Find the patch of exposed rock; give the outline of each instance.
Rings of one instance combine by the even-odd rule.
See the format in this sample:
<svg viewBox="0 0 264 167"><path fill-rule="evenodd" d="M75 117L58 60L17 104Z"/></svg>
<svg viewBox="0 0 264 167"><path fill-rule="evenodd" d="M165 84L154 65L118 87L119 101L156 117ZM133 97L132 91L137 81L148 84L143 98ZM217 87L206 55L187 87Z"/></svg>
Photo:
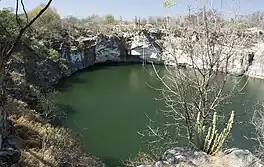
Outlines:
<svg viewBox="0 0 264 167"><path fill-rule="evenodd" d="M10 141L5 138L2 143L2 148L0 150L0 167L10 167L14 164L18 163L19 159L20 161L21 152L15 145L15 144L10 142ZM11 129L11 127L8 128ZM10 123L9 121L8 123Z"/></svg>
<svg viewBox="0 0 264 167"><path fill-rule="evenodd" d="M263 167L263 165L258 158L255 157L250 151L236 148L226 150L221 154L214 156L210 156L203 152L199 151L194 151L188 150L181 148L176 148L166 151L164 154L161 158L161 160L153 164L141 165L137 167Z"/></svg>
<svg viewBox="0 0 264 167"><path fill-rule="evenodd" d="M249 63L250 63L248 68L245 74L251 77L260 78L264 79L264 42L262 43L257 43L252 49L252 53L250 58L249 56Z"/></svg>

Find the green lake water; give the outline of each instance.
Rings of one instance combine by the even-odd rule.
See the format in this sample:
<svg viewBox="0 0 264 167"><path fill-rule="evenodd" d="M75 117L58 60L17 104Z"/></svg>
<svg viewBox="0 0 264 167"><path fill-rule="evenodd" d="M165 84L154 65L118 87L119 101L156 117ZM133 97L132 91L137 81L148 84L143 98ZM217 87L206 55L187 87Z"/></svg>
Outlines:
<svg viewBox="0 0 264 167"><path fill-rule="evenodd" d="M152 66L130 65L124 66L113 66L92 68L79 72L64 80L59 85L58 89L62 94L58 97L60 107L69 112L67 119L64 123L65 126L80 134L79 138L85 149L88 152L100 158L112 166L117 166L118 161L127 159L130 156L136 155L141 150L146 150L146 146L142 142L142 140L137 132L145 129L148 122L146 115L155 120L162 118L157 114L159 109L164 108L164 103L154 99L159 96L158 92L148 86L160 87L162 85L150 74L154 74ZM253 110L253 106L256 102L264 100L264 80L250 78L243 92L232 98L230 103L224 109L230 110L234 109L237 115L235 124L232 133L232 140L229 144L234 147L253 149L253 141L245 138L244 136L251 136L252 129L248 123ZM226 87L231 87L238 78L230 77ZM242 83L247 81L246 77L242 79ZM162 73L163 68L160 67Z"/></svg>

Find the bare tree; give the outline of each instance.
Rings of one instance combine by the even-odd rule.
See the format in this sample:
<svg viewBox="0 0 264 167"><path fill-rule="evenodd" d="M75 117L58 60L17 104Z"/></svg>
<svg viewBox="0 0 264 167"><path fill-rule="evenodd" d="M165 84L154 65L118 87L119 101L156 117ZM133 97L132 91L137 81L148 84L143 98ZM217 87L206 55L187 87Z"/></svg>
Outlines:
<svg viewBox="0 0 264 167"><path fill-rule="evenodd" d="M227 21L224 23L219 19L219 15L210 15L210 19L208 19L210 13L203 3L202 14L196 15L197 20L196 24L186 27L182 38L177 38L167 37L167 47L165 49L167 59L165 63L170 66L165 66L166 71L162 76L153 64L153 67L157 77L162 83L162 88L157 88L161 93L166 105L166 110L161 110L168 119L163 128L159 127L147 126L147 135L154 138L150 143L165 143L168 147L172 147L176 143L184 138L191 145L210 154L214 154L220 150L232 127L234 116L234 111L222 111L220 107L238 90L235 83L234 88L226 92L224 90L227 80L227 75L231 70L234 63L238 59L237 55L242 55L241 51L246 47L247 37L237 36L238 26L231 24ZM225 128L219 131L219 124L218 117L231 115ZM222 126L224 118L221 117L220 122ZM153 125L154 120L149 122Z"/></svg>
<svg viewBox="0 0 264 167"><path fill-rule="evenodd" d="M40 112L43 117L49 122L51 122L59 120L64 119L66 115L65 111L59 109L58 105L57 104L58 100L57 99L59 92L55 91L56 90L51 90L50 92L46 94L46 93L44 94L39 91L37 92L38 106L41 112Z"/></svg>
<svg viewBox="0 0 264 167"><path fill-rule="evenodd" d="M29 22L27 15L27 13L25 9L25 5L23 1L16 0L16 11L15 15L17 23L19 26L19 32L18 34L14 36L14 32L9 32L6 28L1 25L0 25L2 29L3 30L8 34L10 38L6 41L1 41L0 48L1 53L0 54L0 149L2 145L2 139L5 137L6 133L6 112L5 108L6 104L6 95L5 82L4 82L9 69L8 65L8 61L9 61L11 56L15 49L21 41L22 38L24 34L37 19L47 10L50 5L52 1L53 0L49 0L48 2L38 14L33 18ZM20 14L18 12L19 5L22 5L24 13L27 19L27 23L24 25L21 24Z"/></svg>

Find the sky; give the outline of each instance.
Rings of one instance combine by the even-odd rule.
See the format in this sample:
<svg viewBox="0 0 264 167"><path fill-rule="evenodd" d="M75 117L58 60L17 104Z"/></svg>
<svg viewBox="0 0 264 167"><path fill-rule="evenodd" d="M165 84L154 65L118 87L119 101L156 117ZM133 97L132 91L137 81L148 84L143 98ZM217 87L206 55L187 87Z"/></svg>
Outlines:
<svg viewBox="0 0 264 167"><path fill-rule="evenodd" d="M51 6L55 7L59 13L63 17L70 16L74 16L80 18L84 18L88 16L93 14L97 14L101 16L108 14L113 14L116 18L120 18L121 15L123 19L128 20L134 19L136 15L141 18L147 18L150 16L174 16L188 13L188 6L195 10L200 5L202 0L176 0L176 5L171 8L165 8L163 5L163 0L53 0ZM239 14L244 14L251 13L255 11L264 11L264 0L222 0L222 10L229 15L236 13ZM30 10L42 3L48 2L46 0L24 0L25 5L27 10ZM0 0L0 8L15 7L16 0ZM213 1L213 7L220 9L221 0L206 0L208 1ZM210 2L207 3L211 6Z"/></svg>

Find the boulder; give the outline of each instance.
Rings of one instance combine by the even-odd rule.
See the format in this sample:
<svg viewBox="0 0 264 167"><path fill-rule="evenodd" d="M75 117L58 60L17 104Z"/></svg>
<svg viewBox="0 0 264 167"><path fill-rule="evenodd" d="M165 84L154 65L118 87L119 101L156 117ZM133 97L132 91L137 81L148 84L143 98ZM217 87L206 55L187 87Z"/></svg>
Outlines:
<svg viewBox="0 0 264 167"><path fill-rule="evenodd" d="M193 151L177 147L176 148L166 151L162 157L163 161L167 164L174 165L186 164L194 166L198 166L204 163L209 160L209 156L205 153L200 151Z"/></svg>
<svg viewBox="0 0 264 167"><path fill-rule="evenodd" d="M21 155L21 153L19 149L15 146L15 144L8 142L10 141L6 138L3 140L2 147L0 150L0 167L11 167L13 165L18 163L20 159ZM11 125L8 126L12 126L11 123L12 122L7 122ZM11 128L12 127L7 128L10 130Z"/></svg>
<svg viewBox="0 0 264 167"><path fill-rule="evenodd" d="M236 161L231 162L229 162L233 164L229 164L235 167L264 167L263 163L262 165L260 161L260 160L253 155L249 150L234 148L230 149L228 149L224 151L225 155L224 154L223 159L232 159Z"/></svg>

